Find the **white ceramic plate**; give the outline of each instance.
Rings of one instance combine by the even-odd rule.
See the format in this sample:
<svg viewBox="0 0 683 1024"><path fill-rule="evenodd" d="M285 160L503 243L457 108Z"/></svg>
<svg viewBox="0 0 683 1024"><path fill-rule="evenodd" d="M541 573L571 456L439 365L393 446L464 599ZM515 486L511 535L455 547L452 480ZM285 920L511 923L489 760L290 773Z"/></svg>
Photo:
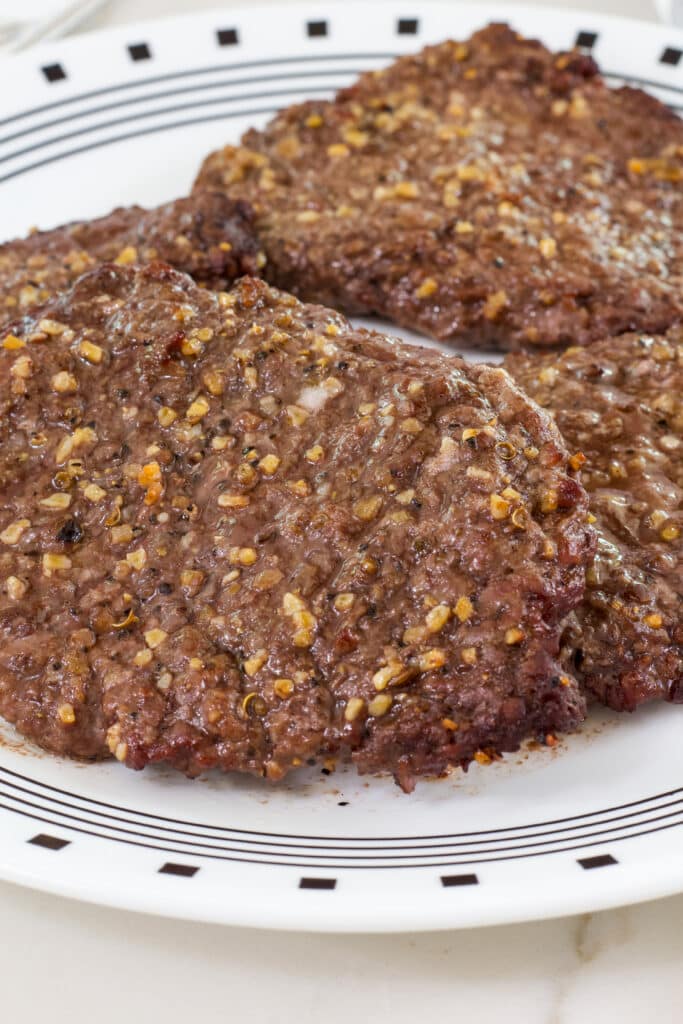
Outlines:
<svg viewBox="0 0 683 1024"><path fill-rule="evenodd" d="M601 713L558 748L510 756L499 764L420 786L407 798L388 780L361 780L350 769L329 776L308 770L279 788L240 778L211 777L194 783L163 769L134 774L113 763L87 767L39 754L5 727L0 736L0 876L27 885L114 906L217 922L301 929L367 931L424 929L497 923L593 910L683 890L683 708L655 707L628 718ZM558 49L578 42L592 50L610 77L645 85L674 107L683 104L683 32L589 13L555 12L541 8L404 1L236 8L119 29L50 44L0 66L0 204L3 236L103 212L120 203L154 204L187 192L203 154L267 119L277 107L314 95L330 96L360 71L449 36L463 37L492 19L506 20Z"/></svg>

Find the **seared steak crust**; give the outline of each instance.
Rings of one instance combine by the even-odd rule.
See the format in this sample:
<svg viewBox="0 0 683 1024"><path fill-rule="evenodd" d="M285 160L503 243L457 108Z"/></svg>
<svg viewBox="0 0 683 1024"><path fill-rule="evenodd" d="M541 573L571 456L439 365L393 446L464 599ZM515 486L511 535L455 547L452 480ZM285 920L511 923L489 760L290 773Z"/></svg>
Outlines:
<svg viewBox="0 0 683 1024"><path fill-rule="evenodd" d="M553 54L538 42L521 37L503 25L491 25L464 43L448 41L397 61L385 70L366 74L331 102L313 101L281 111L263 131L247 131L241 149L229 146L207 157L196 182L252 201L269 263L266 273L270 281L310 301L320 301L355 314L375 313L448 342L505 349L581 344L631 330L661 331L681 320L683 248L683 122L653 97L632 88L608 89L592 59L578 52Z"/></svg>
<svg viewBox="0 0 683 1024"><path fill-rule="evenodd" d="M255 235L252 211L245 202L230 200L221 192L197 191L192 197L180 199L151 210L136 206L116 209L106 216L89 221L78 221L46 231L36 231L24 238L0 244L0 323L6 323L45 302L55 294L68 288L85 272L104 262L114 261L122 265L162 260L193 276L198 282L217 289L224 288L244 274L258 274L264 258Z"/></svg>
<svg viewBox="0 0 683 1024"><path fill-rule="evenodd" d="M392 772L406 789L415 778L516 748L524 738L572 728L584 717L584 703L574 679L557 663L561 622L583 597L585 567L594 549L585 496L550 417L527 399L504 371L409 347L375 333L354 329L343 317L245 278L230 292L214 294L163 264L144 268L104 266L18 324L0 342L0 712L47 749L93 758L111 753L134 768L164 760L193 775L213 766L277 778L306 759L350 752L363 772Z"/></svg>

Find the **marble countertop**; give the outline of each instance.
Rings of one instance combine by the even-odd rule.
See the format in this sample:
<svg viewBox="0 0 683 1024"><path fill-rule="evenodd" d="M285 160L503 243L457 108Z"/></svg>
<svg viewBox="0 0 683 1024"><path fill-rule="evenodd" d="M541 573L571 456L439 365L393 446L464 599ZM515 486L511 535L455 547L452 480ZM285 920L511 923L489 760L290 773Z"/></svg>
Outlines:
<svg viewBox="0 0 683 1024"><path fill-rule="evenodd" d="M4 1019L30 1022L47 1019L53 1024L118 1024L129 1011L134 1021L163 1021L170 1024L208 1019L246 1021L252 1024L338 1024L350 1020L380 1024L412 1024L419 1018L485 1022L500 1020L526 1024L680 1024L683 1001L683 896L609 912L538 923L465 931L392 936L308 935L237 929L165 920L76 903L0 884L0 911L4 941L0 970Z"/></svg>
<svg viewBox="0 0 683 1024"><path fill-rule="evenodd" d="M6 1020L76 1024L94 1019L100 1024L118 1024L126 1013L135 1021L163 1019L168 1024L212 1018L246 1020L255 1024L340 1023L349 1019L385 1024L411 1024L418 1017L492 1021L498 1019L529 1024L645 1024L678 1024L683 1018L683 896L608 912L521 925L466 931L394 936L319 936L253 931L159 919L80 904L0 883L0 915L3 943L0 971L3 1010ZM93 17L88 28L227 4L190 0L118 0ZM575 0L574 6L655 19L655 0Z"/></svg>

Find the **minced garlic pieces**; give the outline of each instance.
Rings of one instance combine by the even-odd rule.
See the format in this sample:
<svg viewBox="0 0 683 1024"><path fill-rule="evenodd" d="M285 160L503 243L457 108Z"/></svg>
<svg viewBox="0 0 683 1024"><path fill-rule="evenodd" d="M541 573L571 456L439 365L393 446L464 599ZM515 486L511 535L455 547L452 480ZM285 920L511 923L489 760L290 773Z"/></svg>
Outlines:
<svg viewBox="0 0 683 1024"><path fill-rule="evenodd" d="M309 416L308 411L297 405L291 405L286 407L286 414L290 422L294 426L299 427L303 425Z"/></svg>
<svg viewBox="0 0 683 1024"><path fill-rule="evenodd" d="M109 728L106 735L107 745L111 753L118 761L122 762L126 759L128 752L128 744L121 740L121 727L120 723L116 723Z"/></svg>
<svg viewBox="0 0 683 1024"><path fill-rule="evenodd" d="M248 496L239 494L222 493L218 496L217 503L221 508L240 509L246 508L250 504L250 500Z"/></svg>
<svg viewBox="0 0 683 1024"><path fill-rule="evenodd" d="M368 703L368 712L371 717L381 717L387 713L391 707L393 700L391 694L379 693Z"/></svg>
<svg viewBox="0 0 683 1024"><path fill-rule="evenodd" d="M78 383L75 377L69 371L60 371L53 375L51 382L52 390L57 393L62 394L72 393L78 391Z"/></svg>
<svg viewBox="0 0 683 1024"><path fill-rule="evenodd" d="M451 615L451 610L449 606L445 604L440 604L430 610L426 617L426 625L429 632L434 634L440 632L450 619Z"/></svg>
<svg viewBox="0 0 683 1024"><path fill-rule="evenodd" d="M90 483L83 490L84 497L89 501L93 503L97 503L105 498L107 493L105 489L94 483Z"/></svg>
<svg viewBox="0 0 683 1024"><path fill-rule="evenodd" d="M490 510L492 517L496 520L504 520L510 515L512 508L511 502L496 493L490 495Z"/></svg>
<svg viewBox="0 0 683 1024"><path fill-rule="evenodd" d="M273 475L279 467L281 461L279 457L272 453L266 455L259 460L258 467L267 475Z"/></svg>
<svg viewBox="0 0 683 1024"><path fill-rule="evenodd" d="M117 265L127 265L135 263L137 261L138 257L137 249L133 246L126 246L118 255L114 261Z"/></svg>
<svg viewBox="0 0 683 1024"><path fill-rule="evenodd" d="M27 380L31 377L33 370L33 362L29 356L23 355L14 360L10 368L10 374L18 380Z"/></svg>
<svg viewBox="0 0 683 1024"><path fill-rule="evenodd" d="M40 506L53 510L63 511L69 507L71 503L71 495L64 492L58 492L40 500Z"/></svg>
<svg viewBox="0 0 683 1024"><path fill-rule="evenodd" d="M419 626L408 627L403 633L402 640L404 644L415 644L423 642L428 635L427 627L421 625Z"/></svg>
<svg viewBox="0 0 683 1024"><path fill-rule="evenodd" d="M511 627L505 631L505 643L508 645L518 645L524 640L524 632L517 627Z"/></svg>
<svg viewBox="0 0 683 1024"><path fill-rule="evenodd" d="M266 664L268 657L268 652L264 649L260 649L244 661L243 666L244 670L248 676L252 677Z"/></svg>
<svg viewBox="0 0 683 1024"><path fill-rule="evenodd" d="M134 569L138 571L142 570L145 566L147 562L147 552L142 546L126 554L126 562Z"/></svg>
<svg viewBox="0 0 683 1024"><path fill-rule="evenodd" d="M10 599L16 601L21 600L26 594L28 590L28 583L24 580L11 574L5 581L4 585Z"/></svg>
<svg viewBox="0 0 683 1024"><path fill-rule="evenodd" d="M128 524L124 524L112 527L110 533L110 539L113 544L125 544L130 543L134 536L132 527Z"/></svg>
<svg viewBox="0 0 683 1024"><path fill-rule="evenodd" d="M167 632L159 628L154 628L144 633L144 638L148 648L153 650L160 646L167 638Z"/></svg>
<svg viewBox="0 0 683 1024"><path fill-rule="evenodd" d="M362 698L356 697L352 697L347 703L344 712L344 717L346 722L351 723L356 720L365 708L365 702Z"/></svg>
<svg viewBox="0 0 683 1024"><path fill-rule="evenodd" d="M18 544L31 524L31 519L15 519L14 522L10 522L3 530L0 535L0 540L4 544Z"/></svg>
<svg viewBox="0 0 683 1024"><path fill-rule="evenodd" d="M98 365L102 362L104 355L103 349L99 346L89 341L85 340L79 344L79 353L86 361L94 365Z"/></svg>
<svg viewBox="0 0 683 1024"><path fill-rule="evenodd" d="M76 721L76 717L73 705L69 703L63 703L58 708L58 716L63 725L73 725Z"/></svg>
<svg viewBox="0 0 683 1024"><path fill-rule="evenodd" d="M52 337L60 336L62 334L68 329L66 325L58 321L47 318L42 318L38 324L38 330Z"/></svg>
<svg viewBox="0 0 683 1024"><path fill-rule="evenodd" d="M382 505L382 498L379 494L356 501L353 507L354 514L360 519L364 521L372 521L378 514Z"/></svg>
<svg viewBox="0 0 683 1024"><path fill-rule="evenodd" d="M71 568L72 564L71 560L67 555L52 553L47 553L42 556L42 565L44 575L51 576L54 571L67 570Z"/></svg>
<svg viewBox="0 0 683 1024"><path fill-rule="evenodd" d="M557 243L555 239L551 237L545 237L540 239L539 244L538 242L539 249L543 257L548 260L554 258L557 252Z"/></svg>
<svg viewBox="0 0 683 1024"><path fill-rule="evenodd" d="M146 490L145 500L145 504L150 505L155 503L161 495L162 491L162 474L160 465L156 460L152 460L141 468L137 476L137 483Z"/></svg>
<svg viewBox="0 0 683 1024"><path fill-rule="evenodd" d="M20 349L26 346L26 342L22 339L13 334L8 334L3 340L2 347L7 350L12 351Z"/></svg>
<svg viewBox="0 0 683 1024"><path fill-rule="evenodd" d="M485 318L489 320L496 320L508 304L508 296L504 290L500 290L488 296L485 302L483 312Z"/></svg>
<svg viewBox="0 0 683 1024"><path fill-rule="evenodd" d="M438 282L432 277L427 277L414 292L417 299L424 299L433 296L438 290Z"/></svg>
<svg viewBox="0 0 683 1024"><path fill-rule="evenodd" d="M275 680L273 687L275 694L281 699L285 699L291 696L294 690L294 683L292 679L286 678L280 678Z"/></svg>
<svg viewBox="0 0 683 1024"><path fill-rule="evenodd" d="M342 592L335 596L333 603L335 610L343 612L350 610L355 600L355 594L348 592Z"/></svg>
<svg viewBox="0 0 683 1024"><path fill-rule="evenodd" d="M404 673L405 667L400 661L393 661L375 672L372 678L372 683L377 691L382 691L388 687L392 682Z"/></svg>
<svg viewBox="0 0 683 1024"><path fill-rule="evenodd" d="M207 398L200 396L191 403L186 412L185 417L190 424L195 424L200 422L209 410L209 404Z"/></svg>
<svg viewBox="0 0 683 1024"><path fill-rule="evenodd" d="M436 670L444 666L446 662L446 656L444 651L436 648L427 651L420 656L419 661L419 665L420 671L425 672Z"/></svg>
<svg viewBox="0 0 683 1024"><path fill-rule="evenodd" d="M577 452L571 456L568 460L569 466L575 471L579 471L583 465L586 461L586 456L581 452Z"/></svg>
<svg viewBox="0 0 683 1024"><path fill-rule="evenodd" d="M77 427L71 435L66 435L59 443L55 452L55 462L59 464L69 459L75 449L84 445L91 443L96 443L98 439L96 432L90 427Z"/></svg>
<svg viewBox="0 0 683 1024"><path fill-rule="evenodd" d="M416 492L413 488L409 488L395 495L395 499L399 504L403 505L407 505L411 503L415 497Z"/></svg>
<svg viewBox="0 0 683 1024"><path fill-rule="evenodd" d="M321 445L317 444L306 450L305 455L306 460L312 463L318 463L324 456L324 450Z"/></svg>
<svg viewBox="0 0 683 1024"><path fill-rule="evenodd" d="M244 566L251 566L257 561L258 555L255 549L250 547L232 547L229 551L229 563L234 565L238 564Z"/></svg>
<svg viewBox="0 0 683 1024"><path fill-rule="evenodd" d="M542 495L541 502L541 511L546 514L557 510L558 506L559 498L557 491L551 489L547 491Z"/></svg>
<svg viewBox="0 0 683 1024"><path fill-rule="evenodd" d="M468 621L472 616L474 612L474 607L471 600L468 596L461 596L458 599L453 609L455 615L461 623Z"/></svg>
<svg viewBox="0 0 683 1024"><path fill-rule="evenodd" d="M313 630L317 624L315 616L308 610L304 601L298 594L288 592L283 597L282 606L283 612L291 619L295 629L293 636L293 642L296 647L306 648L312 646L314 638Z"/></svg>

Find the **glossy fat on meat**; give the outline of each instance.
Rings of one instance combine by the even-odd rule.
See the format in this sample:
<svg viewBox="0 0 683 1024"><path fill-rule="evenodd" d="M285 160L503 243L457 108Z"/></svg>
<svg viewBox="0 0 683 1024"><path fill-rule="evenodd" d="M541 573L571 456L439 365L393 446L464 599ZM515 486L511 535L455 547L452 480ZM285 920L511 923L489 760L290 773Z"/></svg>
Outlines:
<svg viewBox="0 0 683 1024"><path fill-rule="evenodd" d="M573 348L558 356L509 356L505 365L534 399L552 413L568 445L582 465L582 480L589 492L591 509L599 537L596 557L588 572L586 598L570 622L565 639L565 662L599 700L618 710L633 710L638 704L656 699L683 703L683 329L676 327L663 336L630 335L598 342L588 350Z"/></svg>

